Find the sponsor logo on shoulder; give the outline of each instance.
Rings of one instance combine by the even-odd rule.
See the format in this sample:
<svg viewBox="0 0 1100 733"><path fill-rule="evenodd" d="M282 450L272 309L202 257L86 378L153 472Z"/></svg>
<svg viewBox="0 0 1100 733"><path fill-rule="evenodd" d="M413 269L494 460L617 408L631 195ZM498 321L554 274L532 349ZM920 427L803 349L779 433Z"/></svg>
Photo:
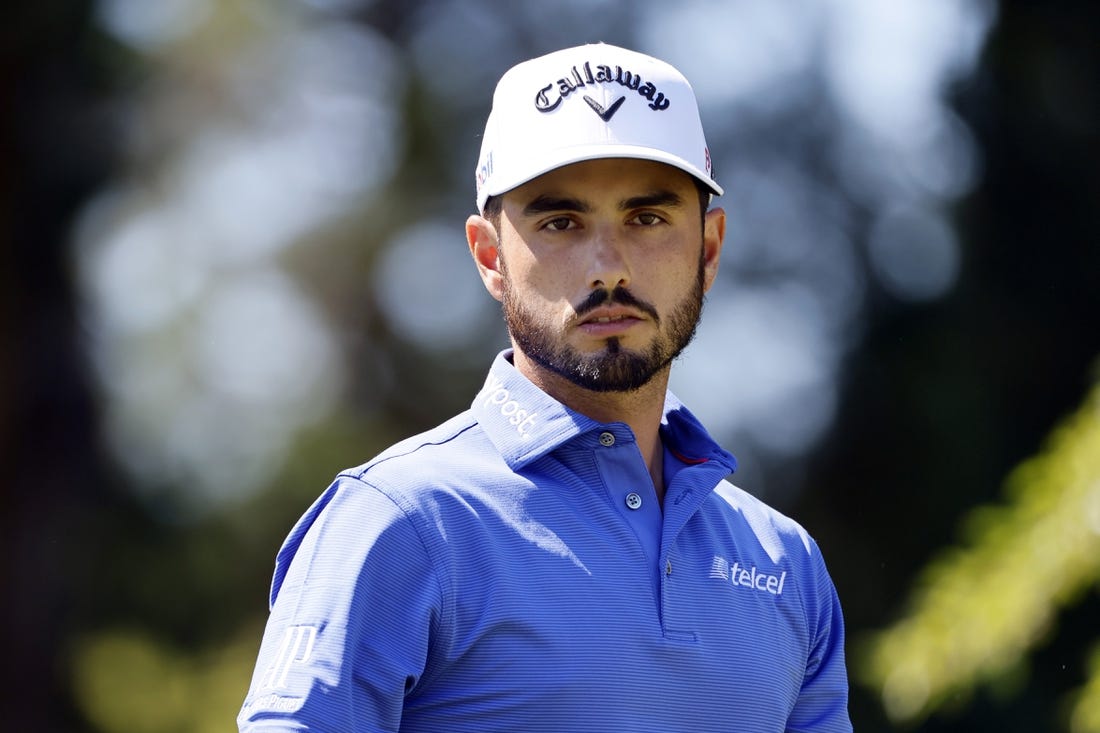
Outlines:
<svg viewBox="0 0 1100 733"><path fill-rule="evenodd" d="M306 665L311 659L317 634L317 626L299 625L286 628L279 648L273 660L267 668L258 686L259 690L279 689L286 686L288 676L295 665Z"/></svg>
<svg viewBox="0 0 1100 733"><path fill-rule="evenodd" d="M304 697L286 697L271 693L247 701L241 710L241 717L245 718L254 711L263 711L283 713L292 713L298 711L304 703Z"/></svg>
<svg viewBox="0 0 1100 733"><path fill-rule="evenodd" d="M730 583L740 588L746 588L776 596L782 595L787 574L784 570L777 574L770 574L760 571L756 566L744 567L737 561L730 563L722 557L716 555L713 559L709 577L719 579Z"/></svg>
<svg viewBox="0 0 1100 733"><path fill-rule="evenodd" d="M295 625L285 629L279 646L274 657L255 686L254 695L247 699L240 713L240 719L244 720L255 711L289 713L297 711L304 703L304 697L283 695L276 691L286 687L289 675L295 667L303 667L311 661L318 631L318 627L307 625Z"/></svg>
<svg viewBox="0 0 1100 733"><path fill-rule="evenodd" d="M515 427L518 434L522 437L528 437L529 430L535 425L538 413L525 408L519 402L512 398L510 391L503 387L503 381L491 374L488 377L481 393L484 397L483 406L486 408L497 407L502 417L506 418L509 424Z"/></svg>

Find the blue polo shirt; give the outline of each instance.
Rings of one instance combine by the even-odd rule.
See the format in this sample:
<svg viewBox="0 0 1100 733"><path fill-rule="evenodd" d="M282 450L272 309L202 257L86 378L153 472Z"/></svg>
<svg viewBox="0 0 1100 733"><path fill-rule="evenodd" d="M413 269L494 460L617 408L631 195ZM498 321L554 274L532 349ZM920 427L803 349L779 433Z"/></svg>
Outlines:
<svg viewBox="0 0 1100 733"><path fill-rule="evenodd" d="M611 733L849 731L841 609L818 548L802 527L725 481L736 463L670 393L661 427L666 493L662 508L631 430L622 423L601 424L567 409L519 374L503 351L469 410L430 431L401 442L360 467L342 473L294 527L278 555L271 595L271 611L252 684L238 720L241 731L394 732L410 733L534 731Z"/></svg>

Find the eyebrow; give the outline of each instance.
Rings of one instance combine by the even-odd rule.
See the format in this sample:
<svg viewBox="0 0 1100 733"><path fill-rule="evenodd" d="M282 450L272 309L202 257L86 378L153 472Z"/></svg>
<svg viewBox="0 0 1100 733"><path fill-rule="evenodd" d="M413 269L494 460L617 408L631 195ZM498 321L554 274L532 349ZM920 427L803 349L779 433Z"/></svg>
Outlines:
<svg viewBox="0 0 1100 733"><path fill-rule="evenodd" d="M683 200L681 196L673 191L664 190L660 190L651 193L626 199L619 204L620 210L626 210L638 208L667 206L679 206L683 204Z"/></svg>
<svg viewBox="0 0 1100 733"><path fill-rule="evenodd" d="M591 211L591 207L585 203L575 198L540 195L526 205L523 211L524 215L531 216L556 211L572 211L580 213L587 213Z"/></svg>
<svg viewBox="0 0 1100 733"><path fill-rule="evenodd" d="M585 202L575 198L563 196L540 195L526 205L523 211L524 215L530 216L557 211L571 211L579 213L587 213L591 212L591 206ZM625 211L633 209L660 206L681 206L683 202L682 196L672 191L661 190L628 198L621 201L618 206L619 210Z"/></svg>

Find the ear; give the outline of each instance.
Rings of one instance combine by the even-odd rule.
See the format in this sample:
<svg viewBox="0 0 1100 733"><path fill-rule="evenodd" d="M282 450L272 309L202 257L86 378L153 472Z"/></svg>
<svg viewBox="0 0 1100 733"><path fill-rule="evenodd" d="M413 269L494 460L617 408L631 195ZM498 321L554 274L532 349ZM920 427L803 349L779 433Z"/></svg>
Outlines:
<svg viewBox="0 0 1100 733"><path fill-rule="evenodd" d="M502 300L504 289L504 278L501 268L498 233L490 221L479 215L471 215L466 221L466 235L469 248L484 285L490 294L498 301Z"/></svg>
<svg viewBox="0 0 1100 733"><path fill-rule="evenodd" d="M726 224L726 216L723 208L714 208L707 212L704 219L703 236L704 258L704 292L709 291L717 275L720 257L724 241Z"/></svg>

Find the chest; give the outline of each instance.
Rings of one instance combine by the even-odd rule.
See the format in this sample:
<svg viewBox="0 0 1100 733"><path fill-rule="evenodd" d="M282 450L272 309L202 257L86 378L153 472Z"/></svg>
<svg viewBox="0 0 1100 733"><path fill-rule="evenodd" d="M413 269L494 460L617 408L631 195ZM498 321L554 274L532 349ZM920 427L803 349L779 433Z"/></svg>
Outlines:
<svg viewBox="0 0 1100 733"><path fill-rule="evenodd" d="M726 519L699 511L673 534L664 534L661 513L655 519L612 501L559 503L524 502L523 506L479 511L469 533L452 543L453 608L416 698L406 702L407 720L440 725L433 712L446 713L448 730L463 730L457 710L478 710L469 730L494 730L489 721L502 720L501 729L634 731L659 730L726 731L744 729L744 714L753 717L752 730L780 730L797 696L807 655L807 631L789 568L762 555L751 540L732 531Z"/></svg>

